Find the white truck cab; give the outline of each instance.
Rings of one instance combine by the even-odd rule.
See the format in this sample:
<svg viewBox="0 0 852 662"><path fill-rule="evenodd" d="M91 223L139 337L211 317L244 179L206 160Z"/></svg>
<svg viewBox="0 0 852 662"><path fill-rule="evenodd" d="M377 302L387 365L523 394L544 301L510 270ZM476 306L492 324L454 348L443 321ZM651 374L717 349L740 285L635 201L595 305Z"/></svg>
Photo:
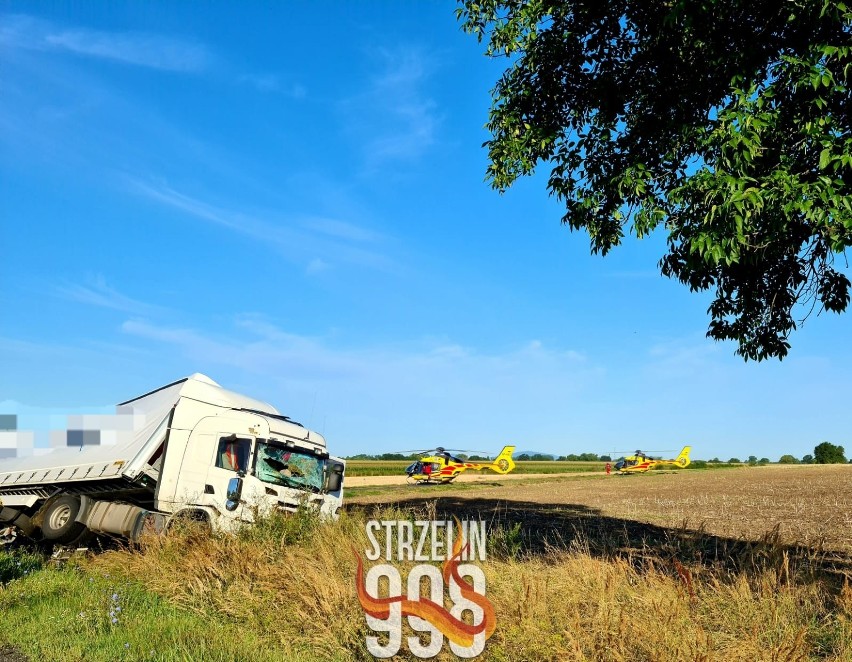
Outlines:
<svg viewBox="0 0 852 662"><path fill-rule="evenodd" d="M63 448L44 455L0 461L0 529L22 533L27 537L61 543L73 543L88 531L137 538L146 530L162 530L175 515L206 521L213 530L230 531L276 509L291 512L302 506L312 508L329 517L336 517L341 507L345 462L329 455L324 437L289 419L269 404L226 390L204 375L196 374L117 405L116 428L99 436L109 442Z"/></svg>

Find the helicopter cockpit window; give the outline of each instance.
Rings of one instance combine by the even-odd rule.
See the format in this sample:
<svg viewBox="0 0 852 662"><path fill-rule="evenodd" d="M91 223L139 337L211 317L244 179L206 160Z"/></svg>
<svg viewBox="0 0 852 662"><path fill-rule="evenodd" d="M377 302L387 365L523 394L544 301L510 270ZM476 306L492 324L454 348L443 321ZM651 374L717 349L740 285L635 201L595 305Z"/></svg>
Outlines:
<svg viewBox="0 0 852 662"><path fill-rule="evenodd" d="M408 466L405 471L409 475L422 473L423 467L423 462L417 461Z"/></svg>

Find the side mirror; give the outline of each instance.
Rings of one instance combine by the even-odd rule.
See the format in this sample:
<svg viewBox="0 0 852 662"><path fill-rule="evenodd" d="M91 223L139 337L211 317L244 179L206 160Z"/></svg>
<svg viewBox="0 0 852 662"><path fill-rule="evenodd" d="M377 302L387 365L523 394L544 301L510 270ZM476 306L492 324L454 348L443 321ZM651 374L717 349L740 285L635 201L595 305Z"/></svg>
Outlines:
<svg viewBox="0 0 852 662"><path fill-rule="evenodd" d="M240 500L243 485L243 481L242 477L234 477L229 480L226 493L226 501L225 506L227 511L234 511L238 507Z"/></svg>
<svg viewBox="0 0 852 662"><path fill-rule="evenodd" d="M327 465L327 473L325 483L325 492L335 492L340 491L343 481L345 465L338 462L332 462Z"/></svg>

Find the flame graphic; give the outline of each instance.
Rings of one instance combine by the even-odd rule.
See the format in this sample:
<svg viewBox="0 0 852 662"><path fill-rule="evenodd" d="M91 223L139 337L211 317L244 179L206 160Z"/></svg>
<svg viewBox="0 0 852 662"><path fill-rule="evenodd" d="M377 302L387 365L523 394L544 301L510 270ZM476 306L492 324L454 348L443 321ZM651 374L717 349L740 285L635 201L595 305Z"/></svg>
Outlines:
<svg viewBox="0 0 852 662"><path fill-rule="evenodd" d="M493 633L496 626L495 610L491 602L483 595L476 593L472 585L467 583L459 573L460 556L468 545L464 543L462 527L456 517L457 530L461 533L454 543L452 556L443 563L442 572L445 583L449 583L451 578L457 585L463 597L481 608L483 612L483 620L477 625L471 625L453 616L443 605L426 598L420 597L416 600L410 600L403 596L383 598L375 598L367 592L364 582L363 562L357 551L352 548L358 563L356 578L356 585L360 603L366 613L378 619L387 619L390 614L390 604L400 601L402 616L415 616L427 621L451 641L459 646L466 647L473 645L475 635L484 632L486 641Z"/></svg>

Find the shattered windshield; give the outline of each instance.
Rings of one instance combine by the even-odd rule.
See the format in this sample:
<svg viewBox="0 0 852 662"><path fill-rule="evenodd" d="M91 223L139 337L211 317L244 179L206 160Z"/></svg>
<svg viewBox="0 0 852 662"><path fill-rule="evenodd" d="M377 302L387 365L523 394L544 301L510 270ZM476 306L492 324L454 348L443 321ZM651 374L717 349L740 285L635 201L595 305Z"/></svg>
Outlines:
<svg viewBox="0 0 852 662"><path fill-rule="evenodd" d="M318 492L322 490L325 460L306 452L300 452L280 445L259 441L257 445L256 464L256 475L262 481L279 485Z"/></svg>

